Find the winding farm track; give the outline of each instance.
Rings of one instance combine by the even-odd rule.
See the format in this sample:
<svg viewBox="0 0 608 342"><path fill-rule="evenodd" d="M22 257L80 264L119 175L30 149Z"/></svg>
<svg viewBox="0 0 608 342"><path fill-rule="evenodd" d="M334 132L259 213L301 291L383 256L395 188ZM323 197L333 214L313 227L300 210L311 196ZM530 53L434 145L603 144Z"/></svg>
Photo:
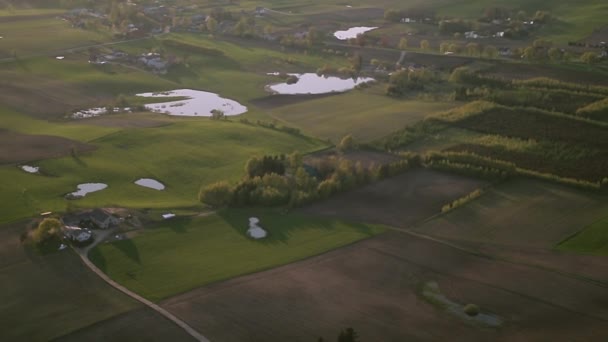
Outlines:
<svg viewBox="0 0 608 342"><path fill-rule="evenodd" d="M97 235L99 236L94 243L82 249L75 249L85 265L107 283L111 286L122 292L132 298L140 302L163 316L177 325L198 341L203 342L210 342L210 340L173 314L156 304L129 290L111 279L91 262L88 257L88 252L100 242L103 241L115 231L113 230L109 230Z"/></svg>

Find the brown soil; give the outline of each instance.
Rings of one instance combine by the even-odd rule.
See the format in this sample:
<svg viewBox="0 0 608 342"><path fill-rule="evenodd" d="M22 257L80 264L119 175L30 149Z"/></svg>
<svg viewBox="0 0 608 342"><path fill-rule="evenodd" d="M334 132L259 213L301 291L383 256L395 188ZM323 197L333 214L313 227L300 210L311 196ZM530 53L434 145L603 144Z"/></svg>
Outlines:
<svg viewBox="0 0 608 342"><path fill-rule="evenodd" d="M316 203L300 210L304 213L329 217L333 217L356 221L380 223L398 227L407 227L440 212L442 206L471 192L476 189L484 186L484 182L477 180L426 169L416 169L395 177L345 193L333 197L326 201Z"/></svg>
<svg viewBox="0 0 608 342"><path fill-rule="evenodd" d="M605 304L608 299L608 288L542 270L480 257L431 241L393 232L301 262L198 289L165 301L162 305L205 333L213 341L314 341L320 336L332 341L341 329L353 327L363 341L435 341L439 340L460 341L512 341L545 340L549 341L592 340L605 340L608 336L608 309ZM484 311L500 316L506 323L498 330L474 326L428 303L418 295L421 285L435 280L444 294L451 300L461 303L475 303Z"/></svg>
<svg viewBox="0 0 608 342"><path fill-rule="evenodd" d="M95 150L95 146L64 138L55 136L41 135L31 135L13 132L6 130L0 130L0 164L9 164L59 157L69 155L73 147L79 153Z"/></svg>

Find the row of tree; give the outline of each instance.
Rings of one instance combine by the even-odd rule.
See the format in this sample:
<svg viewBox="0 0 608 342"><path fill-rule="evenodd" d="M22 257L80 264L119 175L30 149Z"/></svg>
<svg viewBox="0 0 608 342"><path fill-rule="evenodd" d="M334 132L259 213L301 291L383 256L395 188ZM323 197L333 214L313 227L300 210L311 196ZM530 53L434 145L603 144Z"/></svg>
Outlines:
<svg viewBox="0 0 608 342"><path fill-rule="evenodd" d="M224 181L217 182L202 188L199 194L200 201L213 207L234 206L272 206L287 205L291 207L297 207L316 200L326 198L340 192L348 190L358 186L399 174L415 166L421 165L419 155L406 155L400 160L391 163L378 165L372 164L366 167L360 162L355 163L342 157L331 157L321 158L304 165L300 153L294 153L286 157L276 156L253 157L245 165L246 176L234 185Z"/></svg>

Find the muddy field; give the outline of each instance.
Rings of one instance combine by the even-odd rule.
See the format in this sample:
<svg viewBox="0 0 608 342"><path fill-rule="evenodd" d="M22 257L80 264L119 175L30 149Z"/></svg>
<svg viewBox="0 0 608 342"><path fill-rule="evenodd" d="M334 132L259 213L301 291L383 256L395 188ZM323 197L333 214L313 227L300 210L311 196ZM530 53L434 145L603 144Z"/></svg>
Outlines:
<svg viewBox="0 0 608 342"><path fill-rule="evenodd" d="M604 304L608 298L608 289L603 286L547 271L480 257L431 241L393 232L301 262L198 289L165 301L162 305L207 335L213 341L314 341L320 336L332 341L339 331L346 327L354 327L362 341L435 341L439 340L460 341L482 340L511 341L545 340L550 341L592 340L596 341L608 339L608 310ZM497 315L504 323L499 329L477 326L420 298L420 288L429 281L435 281L444 295L456 303L475 303L481 307L482 312Z"/></svg>
<svg viewBox="0 0 608 342"><path fill-rule="evenodd" d="M94 150L95 146L64 138L55 136L41 135L31 135L13 132L6 130L0 130L0 164L10 164L42 159L52 158L69 155L73 148L80 153Z"/></svg>
<svg viewBox="0 0 608 342"><path fill-rule="evenodd" d="M485 183L479 180L423 169L416 169L401 175L345 193L333 197L326 201L319 202L300 210L304 213L328 217L332 217L356 221L386 224L397 227L409 227L441 211L442 206L473 191L478 188L483 187Z"/></svg>
<svg viewBox="0 0 608 342"><path fill-rule="evenodd" d="M450 213L416 228L419 232L445 238L512 246L536 248L551 248L561 241L571 236L588 225L606 216L608 209L608 198L562 186L537 181L521 179L508 182L488 191L480 198Z"/></svg>
<svg viewBox="0 0 608 342"><path fill-rule="evenodd" d="M151 309L141 308L97 323L61 337L54 340L55 342L86 341L90 342L97 341L103 342L108 341L153 341L192 342L196 341L192 337L179 327Z"/></svg>

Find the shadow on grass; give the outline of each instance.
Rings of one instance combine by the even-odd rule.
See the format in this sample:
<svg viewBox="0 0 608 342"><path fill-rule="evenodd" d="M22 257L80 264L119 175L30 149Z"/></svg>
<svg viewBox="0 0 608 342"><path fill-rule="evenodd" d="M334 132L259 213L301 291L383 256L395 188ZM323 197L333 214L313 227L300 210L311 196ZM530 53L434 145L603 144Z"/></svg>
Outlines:
<svg viewBox="0 0 608 342"><path fill-rule="evenodd" d="M261 208L258 209L253 208L249 209L237 209L223 210L217 213L225 222L241 235L258 243L272 245L270 244L288 243L293 233L299 231L310 229L320 230L328 232L337 231L336 226L340 223L344 224L365 235L372 236L374 233L370 226L365 224L352 222L346 223L342 221L332 219L312 218L297 214L291 213L283 213L278 210L272 210ZM260 219L259 226L266 230L269 234L266 238L258 240L251 239L247 234L250 217L256 217Z"/></svg>
<svg viewBox="0 0 608 342"><path fill-rule="evenodd" d="M141 261L138 249L136 245L131 238L123 240L117 241L111 244L112 246L116 248L120 251L128 258L137 263L141 265Z"/></svg>
<svg viewBox="0 0 608 342"><path fill-rule="evenodd" d="M169 225L168 225L170 229L176 233L178 233L182 234L187 232L189 224L190 226L192 219L193 218L187 217L180 217L182 218L177 218L171 219L171 221Z"/></svg>
<svg viewBox="0 0 608 342"><path fill-rule="evenodd" d="M99 268L102 272L107 273L107 265L106 260L102 253L98 250L100 249L96 247L91 250L88 255L89 260Z"/></svg>

